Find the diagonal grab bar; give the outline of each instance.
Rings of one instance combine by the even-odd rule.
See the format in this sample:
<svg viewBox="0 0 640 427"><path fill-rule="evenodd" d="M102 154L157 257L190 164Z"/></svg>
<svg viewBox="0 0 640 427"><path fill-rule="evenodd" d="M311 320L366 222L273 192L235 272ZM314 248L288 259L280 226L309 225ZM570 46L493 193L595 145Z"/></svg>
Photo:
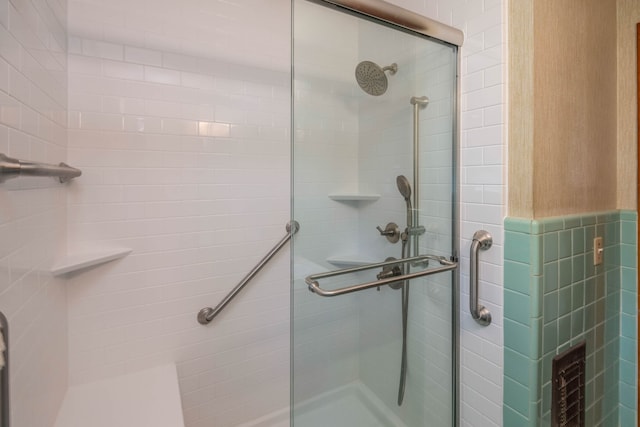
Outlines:
<svg viewBox="0 0 640 427"><path fill-rule="evenodd" d="M321 296L328 297L340 295L385 285L399 281L408 280L447 271L455 270L458 266L457 262L451 261L442 256L428 255L423 255L414 257L365 265L357 267L343 269L312 275L305 278L305 282L308 286L309 290ZM397 264L401 263L405 264L410 262L417 263L427 260L433 260L438 262L443 266L411 273L394 276L371 282L367 282L333 290L326 290L321 288L317 280L321 279L338 276Z"/></svg>
<svg viewBox="0 0 640 427"><path fill-rule="evenodd" d="M72 167L64 163L57 165L25 161L9 157L0 153L0 182L21 176L57 177L61 183L65 183L76 177L80 176L82 172L78 169Z"/></svg>
<svg viewBox="0 0 640 427"><path fill-rule="evenodd" d="M300 228L298 221L292 220L286 226L287 233L258 263L225 297L215 308L207 307L200 310L197 316L197 319L200 324L205 325L211 322L229 303L253 278L293 236Z"/></svg>

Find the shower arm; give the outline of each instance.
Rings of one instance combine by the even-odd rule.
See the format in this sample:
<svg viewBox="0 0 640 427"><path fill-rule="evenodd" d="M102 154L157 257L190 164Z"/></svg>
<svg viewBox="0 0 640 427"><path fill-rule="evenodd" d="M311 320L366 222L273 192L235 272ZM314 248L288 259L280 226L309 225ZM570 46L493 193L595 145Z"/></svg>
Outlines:
<svg viewBox="0 0 640 427"><path fill-rule="evenodd" d="M308 286L309 290L321 296L326 297L336 296L390 284L398 281L409 280L442 272L455 270L458 266L457 262L449 260L445 256L427 255L422 255L403 259L388 261L332 271L311 275L305 278L305 282ZM371 282L367 282L332 290L321 289L318 280L326 278L339 276L403 263L422 263L429 260L433 260L439 262L442 266L411 273L398 275Z"/></svg>

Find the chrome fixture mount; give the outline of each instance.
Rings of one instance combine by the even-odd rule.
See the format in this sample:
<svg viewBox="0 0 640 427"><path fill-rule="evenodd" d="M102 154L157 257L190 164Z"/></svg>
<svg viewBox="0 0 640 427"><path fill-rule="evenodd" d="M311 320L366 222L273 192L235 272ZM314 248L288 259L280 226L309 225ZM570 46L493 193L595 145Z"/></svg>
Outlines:
<svg viewBox="0 0 640 427"><path fill-rule="evenodd" d="M0 183L10 179L22 176L51 177L57 177L61 183L65 183L76 177L80 176L82 172L78 169L72 167L64 163L57 165L46 164L26 161L12 158L0 153Z"/></svg>
<svg viewBox="0 0 640 427"><path fill-rule="evenodd" d="M400 263L395 263L383 267L382 271L375 276L379 280L391 277L399 276L403 274L403 270ZM404 281L399 281L397 282L389 283L389 287L393 289L400 289L404 283ZM384 261L395 261L398 260L394 257L387 257Z"/></svg>
<svg viewBox="0 0 640 427"><path fill-rule="evenodd" d="M491 315L489 311L486 307L479 305L478 298L478 254L480 250L486 250L490 248L493 242L490 233L484 230L479 230L474 233L470 251L470 311L473 318L477 323L483 326L488 326L491 322Z"/></svg>
<svg viewBox="0 0 640 427"><path fill-rule="evenodd" d="M391 222L386 225L384 230L379 226L375 227L379 232L381 236L385 236L390 243L396 243L399 241L401 233L397 224L392 222Z"/></svg>
<svg viewBox="0 0 640 427"><path fill-rule="evenodd" d="M273 257L292 237L300 228L298 221L293 220L286 224L286 230L287 234L269 251L247 275L235 286L215 308L210 307L206 307L200 310L197 316L197 319L200 324L205 325L211 322L231 301L255 276Z"/></svg>

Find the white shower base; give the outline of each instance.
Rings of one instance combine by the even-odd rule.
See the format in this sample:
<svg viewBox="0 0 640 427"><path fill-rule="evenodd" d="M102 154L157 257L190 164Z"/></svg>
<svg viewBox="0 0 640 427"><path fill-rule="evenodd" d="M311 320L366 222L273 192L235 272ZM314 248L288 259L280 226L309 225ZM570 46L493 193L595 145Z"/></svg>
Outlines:
<svg viewBox="0 0 640 427"><path fill-rule="evenodd" d="M354 382L322 394L298 404L295 411L295 418L291 424L296 427L352 427L356 426L379 427L407 427L373 392L360 382ZM244 424L238 427L289 427L289 407L248 423Z"/></svg>

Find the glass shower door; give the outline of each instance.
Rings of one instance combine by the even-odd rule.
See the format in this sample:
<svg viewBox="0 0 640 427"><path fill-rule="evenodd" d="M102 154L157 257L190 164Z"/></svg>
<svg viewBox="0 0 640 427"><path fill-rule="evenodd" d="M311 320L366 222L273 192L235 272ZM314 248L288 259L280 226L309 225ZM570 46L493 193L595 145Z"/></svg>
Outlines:
<svg viewBox="0 0 640 427"><path fill-rule="evenodd" d="M455 314L455 144L457 48L326 4L304 0L293 0L293 216L302 226L292 242L292 423L296 426L453 426L455 418L456 333ZM412 262L393 261L416 257Z"/></svg>

